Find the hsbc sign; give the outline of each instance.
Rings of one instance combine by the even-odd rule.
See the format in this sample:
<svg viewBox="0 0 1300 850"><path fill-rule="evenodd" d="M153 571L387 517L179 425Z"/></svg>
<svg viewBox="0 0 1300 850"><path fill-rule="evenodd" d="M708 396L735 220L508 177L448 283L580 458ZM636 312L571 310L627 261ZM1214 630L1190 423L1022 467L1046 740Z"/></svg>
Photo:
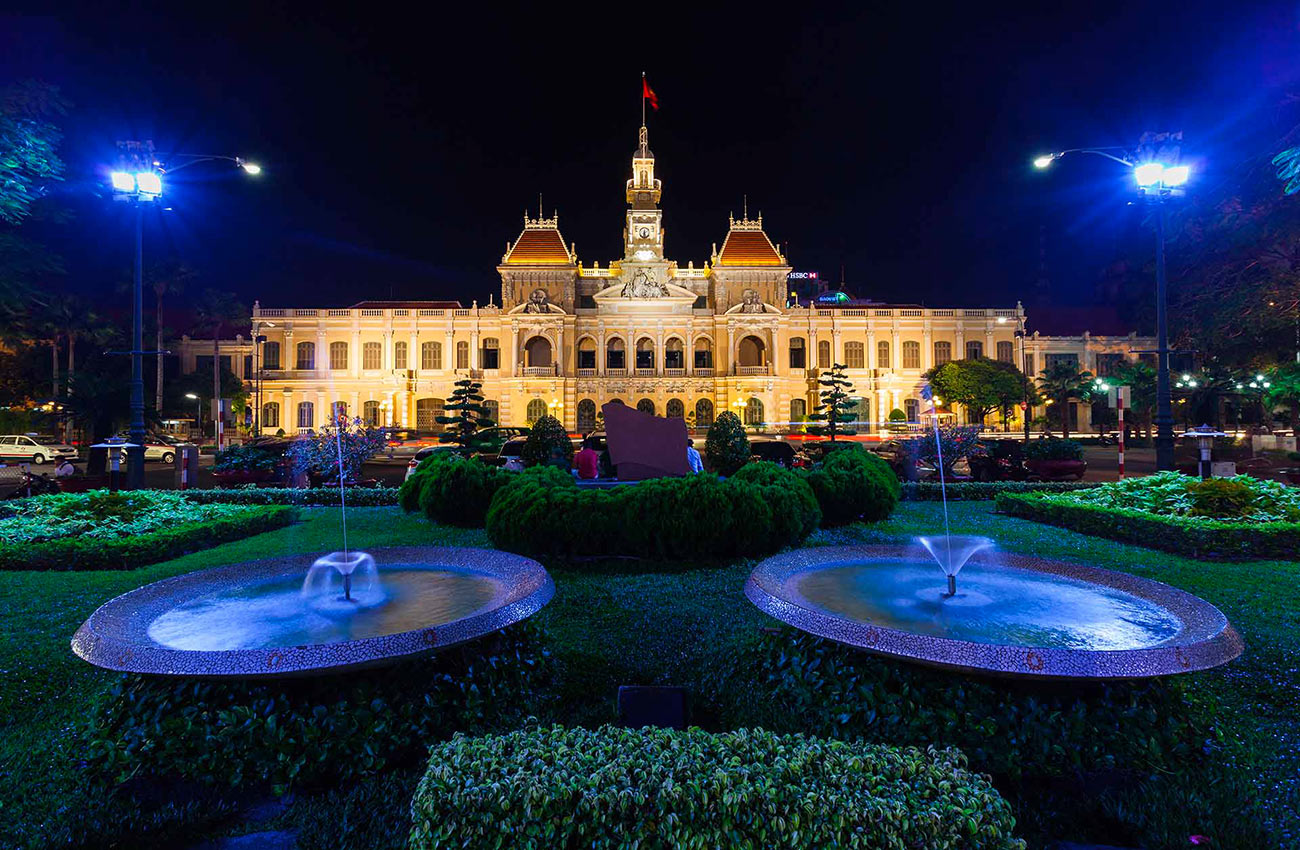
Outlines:
<svg viewBox="0 0 1300 850"><path fill-rule="evenodd" d="M789 273L788 279L793 280L814 280L818 279L819 275L817 271L805 272L796 272L798 271Z"/></svg>

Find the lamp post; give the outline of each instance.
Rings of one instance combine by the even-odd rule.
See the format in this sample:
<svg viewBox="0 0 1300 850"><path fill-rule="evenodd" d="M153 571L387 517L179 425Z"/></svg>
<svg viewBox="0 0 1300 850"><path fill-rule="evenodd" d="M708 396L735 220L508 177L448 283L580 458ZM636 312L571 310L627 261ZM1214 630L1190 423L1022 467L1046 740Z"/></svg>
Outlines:
<svg viewBox="0 0 1300 850"><path fill-rule="evenodd" d="M155 156L153 142L147 141L118 141L119 167L109 174L114 201L128 202L133 206L134 232L133 292L132 308L133 322L131 358L130 410L129 443L127 447L129 489L141 489L144 484L144 446L146 439L144 416L143 356L147 353L161 357L162 352L143 352L143 250L143 217L145 205L160 201L163 191L162 176L169 171ZM260 174L261 167L237 157L182 154L175 156L183 161L172 172L199 162L214 160L229 160L248 174Z"/></svg>
<svg viewBox="0 0 1300 850"><path fill-rule="evenodd" d="M1075 148L1048 154L1036 158L1033 163L1039 170L1049 168L1053 162L1069 154L1084 153L1098 155L1124 166L1132 171L1140 198L1155 205L1156 250L1157 354L1156 466L1159 471L1174 470L1174 439L1167 322L1167 285L1165 251L1166 201L1184 195L1185 185L1190 177L1190 166L1176 164L1178 150L1176 146L1159 152L1173 162L1167 164L1159 160L1145 138L1138 151L1131 153L1120 147ZM1108 151L1122 151L1119 156Z"/></svg>
<svg viewBox="0 0 1300 850"><path fill-rule="evenodd" d="M202 432L202 426L201 419L202 405L200 397L196 394L192 393L186 393L185 398L196 401L196 429L199 433L201 438Z"/></svg>
<svg viewBox="0 0 1300 850"><path fill-rule="evenodd" d="M268 338L260 334L261 328L273 328L277 325L273 322L259 320L253 323L252 329L254 365L255 394L254 425L254 436L261 436L261 424L263 375L262 363L260 353L263 345Z"/></svg>

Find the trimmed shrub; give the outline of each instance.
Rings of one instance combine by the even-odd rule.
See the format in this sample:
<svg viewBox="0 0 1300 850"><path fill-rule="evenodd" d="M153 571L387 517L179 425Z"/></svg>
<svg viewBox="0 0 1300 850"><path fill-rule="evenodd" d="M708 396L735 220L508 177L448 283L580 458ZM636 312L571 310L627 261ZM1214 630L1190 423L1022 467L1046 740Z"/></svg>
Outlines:
<svg viewBox="0 0 1300 850"><path fill-rule="evenodd" d="M275 470L280 460L280 456L255 446L236 445L223 450L216 453L213 470L217 472L236 471L264 471L271 472Z"/></svg>
<svg viewBox="0 0 1300 850"><path fill-rule="evenodd" d="M1029 441L1023 448L1023 456L1025 460L1083 460L1083 447L1077 440L1050 438Z"/></svg>
<svg viewBox="0 0 1300 850"><path fill-rule="evenodd" d="M1095 487L1096 483L1082 482L1048 482L1001 481L997 482L955 482L946 484L946 497L948 501L993 500L1000 493L1028 493L1037 492L1060 493ZM940 484L936 482L902 482L902 501L940 501L943 497Z"/></svg>
<svg viewBox="0 0 1300 850"><path fill-rule="evenodd" d="M814 493L805 479L770 461L748 463L737 471L732 478L777 491L764 496L778 500L770 504L778 522L795 521L793 532L803 538L818 528L822 520L822 511ZM786 494L793 496L793 500L785 499ZM787 508L787 500L793 506Z"/></svg>
<svg viewBox="0 0 1300 850"><path fill-rule="evenodd" d="M731 411L722 411L706 433L705 457L711 470L722 476L730 476L751 460L751 448L741 420Z"/></svg>
<svg viewBox="0 0 1300 850"><path fill-rule="evenodd" d="M399 491L399 501L405 509L414 496L416 506L432 521L462 527L483 527L487 510L497 489L511 477L511 473L487 465L477 458L464 458L458 455L445 455L427 458Z"/></svg>
<svg viewBox="0 0 1300 850"><path fill-rule="evenodd" d="M556 418L549 416L543 416L532 426L521 452L521 460L526 467L550 464L562 457L566 469L571 465L574 452L572 443L562 423Z"/></svg>
<svg viewBox="0 0 1300 850"><path fill-rule="evenodd" d="M1245 483L1239 480L1212 478L1187 484L1187 489L1193 503L1188 515L1224 519L1244 518L1254 513L1255 492Z"/></svg>
<svg viewBox="0 0 1300 850"><path fill-rule="evenodd" d="M897 505L901 491L897 477L887 463L880 457L855 446L853 450L839 449L828 454L820 469L807 473L806 478L821 508L823 525L828 527L859 521L876 522L887 518Z"/></svg>
<svg viewBox="0 0 1300 850"><path fill-rule="evenodd" d="M532 626L527 624L422 658L381 669L318 677L226 682L123 674L95 707L86 740L87 757L96 772L114 785L134 776L175 777L210 785L268 787L278 795L295 786L340 784L422 758L429 744L458 731L483 731L508 728L544 708L551 664Z"/></svg>
<svg viewBox="0 0 1300 850"><path fill-rule="evenodd" d="M1023 850L1024 843L1013 836L1015 817L986 778L966 770L964 757L955 750L898 749L749 730L714 734L697 729L566 729L559 726L480 738L459 735L430 751L430 763L412 802L411 850L430 850L449 846L572 847L758 847L789 848L866 847L893 850L924 847L928 850Z"/></svg>
<svg viewBox="0 0 1300 850"><path fill-rule="evenodd" d="M338 487L292 488L269 488L249 486L244 488L184 491L185 498L199 504L292 505L307 507L320 506L338 506L340 502L340 491ZM398 503L399 487L348 487L344 489L348 507L377 507L390 506Z"/></svg>

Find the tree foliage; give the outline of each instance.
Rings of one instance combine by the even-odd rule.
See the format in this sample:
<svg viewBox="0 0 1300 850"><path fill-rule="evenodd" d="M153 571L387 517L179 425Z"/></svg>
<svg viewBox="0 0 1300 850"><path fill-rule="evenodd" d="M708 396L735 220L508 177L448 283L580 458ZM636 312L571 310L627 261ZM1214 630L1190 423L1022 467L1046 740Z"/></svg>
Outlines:
<svg viewBox="0 0 1300 850"><path fill-rule="evenodd" d="M732 411L723 411L717 417L707 432L705 454L711 469L720 475L731 476L751 459L750 445L741 420Z"/></svg>
<svg viewBox="0 0 1300 850"><path fill-rule="evenodd" d="M930 383L936 395L951 403L955 402L966 408L974 418L982 422L993 411L1006 412L1032 395L1032 388L1028 378L1013 364L982 357L950 361L926 372L923 379Z"/></svg>
<svg viewBox="0 0 1300 850"><path fill-rule="evenodd" d="M0 89L0 221L13 225L21 224L31 213L33 204L47 192L50 184L62 180L65 165L56 151L63 137L53 119L66 114L67 105L60 95L58 88L41 82L28 80Z"/></svg>
<svg viewBox="0 0 1300 850"><path fill-rule="evenodd" d="M850 436L856 432L846 424L854 421L856 402L849 396L854 387L845 374L846 367L841 364L833 364L830 370L821 376L818 382L821 386L819 403L814 413L808 416L807 432L814 435L828 437L831 442L835 441L837 436Z"/></svg>
<svg viewBox="0 0 1300 850"><path fill-rule="evenodd" d="M1043 396L1056 406L1056 415L1059 419L1063 437L1069 439L1069 402L1073 400L1086 400L1090 398L1094 379L1091 373L1070 362L1057 362L1042 370L1037 380L1038 388Z"/></svg>
<svg viewBox="0 0 1300 850"><path fill-rule="evenodd" d="M556 462L557 467L562 460L566 471L571 464L574 451L572 443L564 426L557 418L545 414L535 422L530 431L521 452L521 459L525 466L529 467Z"/></svg>
<svg viewBox="0 0 1300 850"><path fill-rule="evenodd" d="M1291 426L1294 432L1300 433L1300 363L1288 363L1270 370L1267 376L1270 385L1265 396L1265 401L1273 407L1286 406L1291 410Z"/></svg>
<svg viewBox="0 0 1300 850"><path fill-rule="evenodd" d="M324 427L319 434L310 437L304 436L294 441L287 453L297 469L312 472L336 481L341 469L345 481L359 480L364 462L385 446L386 434L384 429L367 425L361 418L348 419L341 416L333 425Z"/></svg>
<svg viewBox="0 0 1300 850"><path fill-rule="evenodd" d="M445 426L444 431L438 435L440 443L457 445L461 455L469 456L485 448L486 444L479 430L496 424L488 415L481 383L467 378L454 383L455 388L445 407L446 415L437 416L435 421Z"/></svg>

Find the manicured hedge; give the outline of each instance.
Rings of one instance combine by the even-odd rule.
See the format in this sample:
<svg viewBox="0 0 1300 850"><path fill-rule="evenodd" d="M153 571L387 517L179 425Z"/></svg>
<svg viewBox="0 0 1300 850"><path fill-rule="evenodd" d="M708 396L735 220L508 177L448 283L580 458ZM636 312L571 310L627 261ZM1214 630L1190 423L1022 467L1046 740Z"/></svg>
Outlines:
<svg viewBox="0 0 1300 850"><path fill-rule="evenodd" d="M656 479L609 489L578 488L571 476L553 468L539 467L515 475L494 496L486 518L486 529L496 548L531 556L639 555L663 558L704 558L765 555L801 542L816 525L811 490L797 475L768 463L752 465L758 468L725 480L711 474Z"/></svg>
<svg viewBox="0 0 1300 850"><path fill-rule="evenodd" d="M820 468L804 474L822 510L822 525L834 526L859 521L876 522L887 518L897 505L900 493L899 482L894 472L882 458L853 444L828 453Z"/></svg>
<svg viewBox="0 0 1300 850"><path fill-rule="evenodd" d="M1047 494L1025 494L1003 493L996 497L996 507L1000 513L1062 527L1083 533L1200 558L1230 560L1295 559L1300 551L1300 523L1283 521L1253 523L1224 521L1192 516L1167 516L1132 508L1117 508L1094 504L1071 503Z"/></svg>
<svg viewBox="0 0 1300 850"><path fill-rule="evenodd" d="M946 497L948 501L994 500L999 493L1029 493L1038 492L1059 493L1095 487L1096 483L1082 482L1044 482L1007 481L1003 482L953 482L946 485ZM940 501L943 497L939 482L902 482L902 501Z"/></svg>
<svg viewBox="0 0 1300 850"><path fill-rule="evenodd" d="M900 749L743 729L725 733L655 729L565 729L559 726L480 738L458 735L430 751L430 763L412 802L411 850L457 847L560 848L568 847L797 848L856 847L877 850L1022 850L1011 809L984 777L966 770L965 758L955 750Z"/></svg>
<svg viewBox="0 0 1300 850"><path fill-rule="evenodd" d="M196 522L185 522L166 526L150 532L114 538L95 538L76 536L21 543L0 542L0 570L50 570L73 571L130 569L179 557L183 555L286 526L297 518L294 508L283 506L253 507L236 515Z"/></svg>
<svg viewBox="0 0 1300 850"><path fill-rule="evenodd" d="M340 502L340 491L338 487L284 488L249 487L232 489L192 490L184 491L187 498L201 504L295 505L300 506L338 506ZM398 503L398 487L350 487L345 489L346 504L350 507L369 507L390 506Z"/></svg>
<svg viewBox="0 0 1300 850"><path fill-rule="evenodd" d="M546 708L551 664L534 627L526 623L423 659L374 670L327 676L256 681L219 681L122 675L95 709L84 750L93 770L112 785L134 776L178 777L204 784L269 788L278 794L294 786L340 784L421 759L430 743L456 732L507 729Z"/></svg>
<svg viewBox="0 0 1300 850"><path fill-rule="evenodd" d="M509 480L512 473L485 464L477 458L466 458L454 455L434 455L423 461L399 489L398 502L406 512L422 511L432 521L463 527L483 527L487 510L497 489Z"/></svg>

